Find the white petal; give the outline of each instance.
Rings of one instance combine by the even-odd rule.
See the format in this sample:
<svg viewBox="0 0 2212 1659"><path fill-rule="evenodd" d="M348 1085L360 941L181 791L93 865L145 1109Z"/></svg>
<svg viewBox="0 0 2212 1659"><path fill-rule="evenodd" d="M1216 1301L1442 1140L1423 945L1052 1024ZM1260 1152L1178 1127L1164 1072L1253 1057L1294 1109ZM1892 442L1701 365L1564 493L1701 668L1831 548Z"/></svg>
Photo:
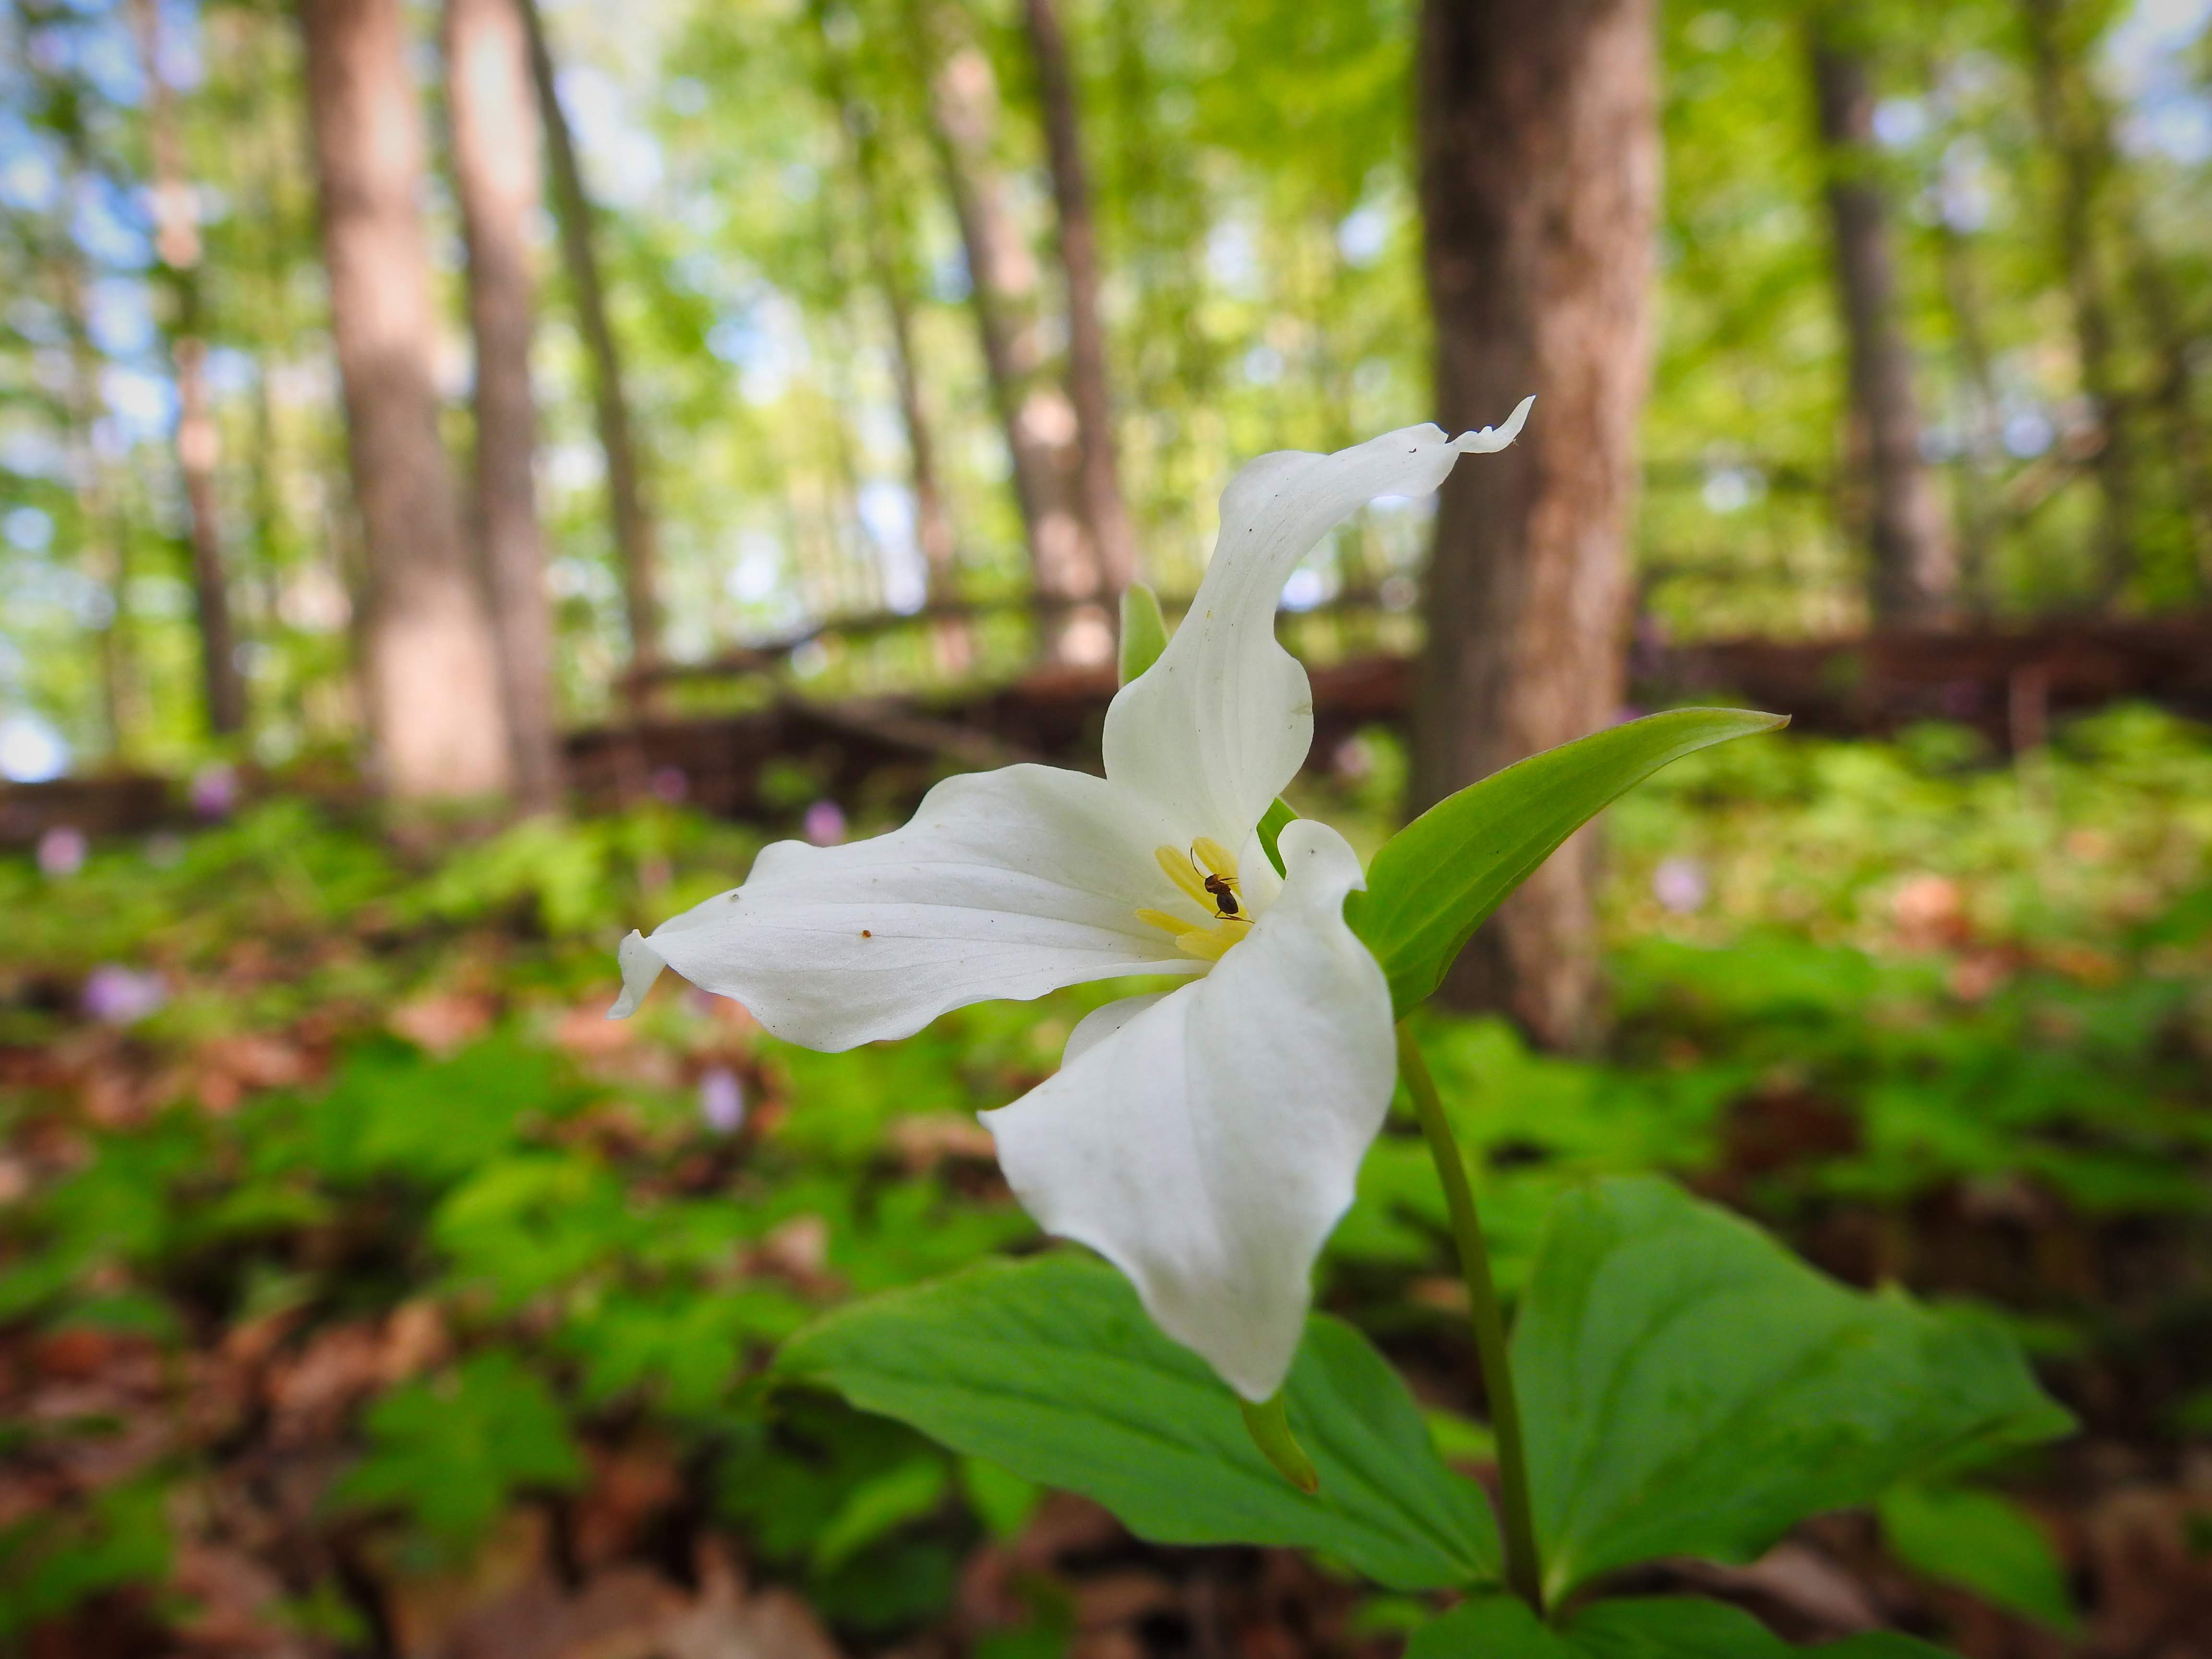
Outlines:
<svg viewBox="0 0 2212 1659"><path fill-rule="evenodd" d="M950 779L932 790L908 825L882 836L824 848L785 841L762 851L745 884L667 921L642 945L695 985L738 1000L775 1035L824 1051L912 1033L950 1009L988 999L1029 1000L1059 987L1126 974L1203 971L1167 934L1137 920L1137 906L1173 908L1180 898L1152 854L1170 835L1142 804L1096 776L1026 764Z"/></svg>
<svg viewBox="0 0 2212 1659"><path fill-rule="evenodd" d="M1296 564L1330 528L1374 496L1427 495L1448 475L1462 450L1433 424L1404 428L1330 455L1285 451L1261 456L1240 471L1223 495L1216 548L1188 617L1152 668L1121 690L1109 708L1104 730L1104 755L1109 778L1147 796L1190 835L1212 834L1234 848L1297 771L1311 744L1310 689L1302 667L1275 642L1274 617L1282 587ZM1518 428L1509 421L1503 442Z"/></svg>
<svg viewBox="0 0 2212 1659"><path fill-rule="evenodd" d="M1534 393L1523 398L1501 426L1487 427L1462 434L1453 441L1452 447L1462 453L1491 453L1507 448L1517 437L1525 424L1535 398Z"/></svg>
<svg viewBox="0 0 2212 1659"><path fill-rule="evenodd" d="M1290 873L1280 898L1204 980L1167 994L1086 1048L1070 1039L1071 1064L1012 1105L981 1115L996 1137L1001 1164L1021 1202L1048 1231L1094 1248L1133 1279L1151 1316L1168 1334L1203 1355L1237 1392L1255 1402L1273 1395L1286 1374L1304 1324L1312 1265L1326 1237L1352 1200L1358 1166L1384 1119L1395 1074L1389 998L1381 969L1342 921L1342 898L1361 878L1356 854L1333 829L1305 820L1286 827L1279 842Z"/></svg>
<svg viewBox="0 0 2212 1659"><path fill-rule="evenodd" d="M609 1019L626 1018L634 1013L666 964L661 956L648 945L641 933L633 929L618 945L617 960L623 980L623 989L606 1015Z"/></svg>
<svg viewBox="0 0 2212 1659"><path fill-rule="evenodd" d="M1146 993L1117 1000L1097 1009L1084 1018L1071 1032L1065 1044L1062 1059L1063 1068L1115 1033L1169 993Z"/></svg>

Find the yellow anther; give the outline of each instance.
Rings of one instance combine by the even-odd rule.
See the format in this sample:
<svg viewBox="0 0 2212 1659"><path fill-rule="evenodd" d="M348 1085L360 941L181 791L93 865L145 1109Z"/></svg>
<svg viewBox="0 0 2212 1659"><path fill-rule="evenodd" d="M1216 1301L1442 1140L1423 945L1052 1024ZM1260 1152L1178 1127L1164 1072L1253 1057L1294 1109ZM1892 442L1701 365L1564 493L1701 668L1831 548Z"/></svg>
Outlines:
<svg viewBox="0 0 2212 1659"><path fill-rule="evenodd" d="M1139 908L1136 913L1138 919L1148 926L1160 929L1176 938L1193 929L1194 924L1186 917L1181 917L1155 908Z"/></svg>
<svg viewBox="0 0 2212 1659"><path fill-rule="evenodd" d="M1195 858L1214 874L1234 880L1237 877L1238 867L1236 858L1218 842L1209 836L1200 836L1194 841L1191 850Z"/></svg>
<svg viewBox="0 0 2212 1659"><path fill-rule="evenodd" d="M1203 876L1185 853L1171 847L1163 845L1155 848L1155 857L1164 872L1207 915L1212 915L1215 908L1205 888Z"/></svg>

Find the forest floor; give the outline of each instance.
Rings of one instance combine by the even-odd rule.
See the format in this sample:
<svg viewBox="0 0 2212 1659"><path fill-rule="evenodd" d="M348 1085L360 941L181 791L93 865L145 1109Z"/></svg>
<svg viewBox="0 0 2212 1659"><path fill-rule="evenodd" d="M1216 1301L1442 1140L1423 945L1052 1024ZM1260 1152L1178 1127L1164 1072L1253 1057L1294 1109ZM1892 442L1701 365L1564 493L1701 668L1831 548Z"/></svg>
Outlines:
<svg viewBox="0 0 2212 1659"><path fill-rule="evenodd" d="M0 1648L41 1656L431 1655L444 1659L816 1659L816 1656L1389 1656L1431 1605L1376 1593L1286 1553L1143 1547L1103 1514L821 1397L763 1394L757 1372L775 1343L826 1306L1036 1243L972 1115L1048 1075L1072 1024L1113 988L960 1012L907 1042L819 1056L770 1040L737 1007L665 982L635 1021L607 1024L614 940L739 878L759 837L670 807L517 828L430 856L408 854L301 799L273 797L202 829L0 864ZM2212 1659L2212 737L2152 711L2115 708L2001 766L1958 727L1918 727L1892 744L1760 738L1686 760L1610 814L1607 929L1614 1024L1598 1057L1534 1055L1494 1021L1435 1018L1423 1038L1469 1146L1510 1294L1552 1194L1595 1173L1655 1168L1759 1218L1832 1273L1982 1304L2018 1329L2082 1431L2050 1454L1812 1525L1747 1568L1680 1565L1655 1577L1742 1601L1795 1640L1891 1624L1984 1659ZM1486 1452L1432 1176L1409 1123L1392 1122L1322 1267L1322 1303L1366 1328L1407 1372L1449 1454L1480 1470ZM1372 734L1301 805L1372 843L1402 777L1395 745Z"/></svg>

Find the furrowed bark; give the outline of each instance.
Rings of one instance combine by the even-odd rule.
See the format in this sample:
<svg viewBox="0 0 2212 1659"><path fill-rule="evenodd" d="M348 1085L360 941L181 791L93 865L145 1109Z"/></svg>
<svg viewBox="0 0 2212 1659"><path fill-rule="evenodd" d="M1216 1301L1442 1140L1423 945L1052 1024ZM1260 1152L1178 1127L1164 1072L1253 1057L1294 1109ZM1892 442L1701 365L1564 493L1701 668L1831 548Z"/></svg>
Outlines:
<svg viewBox="0 0 2212 1659"><path fill-rule="evenodd" d="M447 0L445 40L454 173L468 252L469 310L475 343L475 520L500 653L502 692L519 802L527 811L550 810L560 802L561 763L554 684L554 639L545 578L545 550L535 495L536 415L530 360L537 309L529 233L540 204L538 133L527 34L518 0Z"/></svg>
<svg viewBox="0 0 2212 1659"><path fill-rule="evenodd" d="M334 340L343 386L353 484L367 538L368 699L381 786L396 800L454 799L503 793L513 775L500 700L497 653L477 573L461 533L451 471L441 440L432 359L434 330L428 251L419 205L423 179L422 142L398 0L301 0L307 88Z"/></svg>
<svg viewBox="0 0 2212 1659"><path fill-rule="evenodd" d="M1526 393L1538 396L1527 430L1511 450L1462 463L1443 489L1425 599L1427 637L1416 673L1411 808L1417 811L1510 763L1601 726L1614 716L1625 684L1626 538L1636 477L1635 426L1649 376L1650 282L1658 167L1652 0L1567 0L1533 11L1506 0L1426 0L1418 55L1419 186L1426 230L1425 274L1437 328L1437 416L1454 432L1503 419ZM1445 989L1459 1006L1504 1007L1541 1043L1571 1046L1592 1030L1598 1010L1593 911L1595 846L1586 833L1572 840L1512 896L1462 956Z"/></svg>
<svg viewBox="0 0 2212 1659"><path fill-rule="evenodd" d="M595 416L606 468L608 505L622 579L633 675L648 673L660 660L658 538L636 455L622 359L610 320L597 249L595 210L584 182L574 139L559 98L550 48L534 0L519 0L528 35L532 70L543 128L563 264L576 306L579 329L592 365Z"/></svg>
<svg viewBox="0 0 2212 1659"><path fill-rule="evenodd" d="M1824 158L1837 286L1847 343L1856 468L1863 473L1870 609L1880 623L1929 624L1948 620L1956 607L1957 562L1941 501L1921 453L1922 423L1914 386L1912 354L1897 315L1897 274L1887 207L1875 169L1873 143L1874 99L1867 63L1848 37L1849 21L1823 9L1812 23L1810 52Z"/></svg>

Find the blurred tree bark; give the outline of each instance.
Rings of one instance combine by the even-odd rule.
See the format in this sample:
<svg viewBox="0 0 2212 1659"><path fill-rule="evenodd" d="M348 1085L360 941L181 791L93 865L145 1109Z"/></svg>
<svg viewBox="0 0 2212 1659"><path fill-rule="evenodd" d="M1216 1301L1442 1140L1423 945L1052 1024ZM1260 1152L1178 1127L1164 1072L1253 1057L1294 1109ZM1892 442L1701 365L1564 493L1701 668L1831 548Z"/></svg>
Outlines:
<svg viewBox="0 0 2212 1659"><path fill-rule="evenodd" d="M860 200L870 276L883 299L890 331L896 392L908 445L910 479L915 499L915 532L927 571L927 601L932 607L957 604L957 536L947 507L937 464L933 429L922 389L914 334L914 294L902 244L907 219L887 182L878 109L859 95L853 85L846 48L835 39L824 0L814 0L812 12L823 44L824 91L847 139ZM939 668L952 674L964 672L972 660L972 641L963 623L948 617L933 630Z"/></svg>
<svg viewBox="0 0 2212 1659"><path fill-rule="evenodd" d="M370 719L384 790L399 800L493 795L510 787L511 764L501 704L498 656L480 580L461 532L451 471L441 440L432 358L434 337L428 256L419 204L423 184L422 140L398 0L301 0L308 107L354 489L367 535Z"/></svg>
<svg viewBox="0 0 2212 1659"><path fill-rule="evenodd" d="M1025 21L1037 71L1066 291L1069 335L1067 378L1078 422L1082 501L1105 587L1115 599L1134 579L1139 551L1120 485L1105 335L1102 319L1097 231L1082 138L1079 94L1056 0L1025 0Z"/></svg>
<svg viewBox="0 0 2212 1659"><path fill-rule="evenodd" d="M1898 317L1896 263L1873 143L1874 98L1867 62L1850 36L1851 21L1824 5L1813 16L1810 49L1837 283L1848 350L1854 471L1863 477L1863 521L1868 546L1870 609L1878 623L1926 625L1952 617L1957 594L1957 556L1936 485L1921 453L1922 428L1911 350Z"/></svg>
<svg viewBox="0 0 2212 1659"><path fill-rule="evenodd" d="M184 488L196 620L201 647L204 694L210 729L219 737L242 731L246 720L246 688L236 656L236 642L222 544L216 477L220 444L205 374L206 343L201 333L200 240L196 197L186 170L173 100L161 60L161 25L155 0L131 0L131 16L145 70L147 130L152 168L155 250L165 273L173 306L167 329L179 403L174 442Z"/></svg>
<svg viewBox="0 0 2212 1659"><path fill-rule="evenodd" d="M611 528L622 577L626 623L631 642L630 670L634 675L647 673L660 663L658 535L647 502L635 446L622 360L610 320L597 248L596 213L584 181L572 134L561 103L549 41L535 0L518 0L528 35L531 65L543 128L563 264L577 310L578 326L592 366L595 416L605 460ZM648 681L634 680L633 707L643 710L653 697Z"/></svg>
<svg viewBox="0 0 2212 1659"><path fill-rule="evenodd" d="M1051 611L1039 621L1049 654L1058 659L1103 662L1111 651L1110 627L1102 605L1088 617L1067 610L1064 602L1103 600L1108 584L1079 506L1079 419L1065 392L1046 375L1037 265L1008 208L995 152L1000 107L994 72L955 0L915 0L917 40L930 64L933 128L963 241L987 374L1009 449L1012 479L1041 605Z"/></svg>
<svg viewBox="0 0 2212 1659"><path fill-rule="evenodd" d="M2118 332L2100 249L2098 209L2112 160L2078 66L2087 47L2080 9L2063 0L2020 0L2033 74L2037 124L2057 164L2057 191L2051 221L2056 255L2072 301L2081 386L2100 423L2101 442L2094 460L2104 504L2094 574L2098 601L2108 605L2120 595L2133 573L2137 519L2135 468L2128 403L2119 384Z"/></svg>
<svg viewBox="0 0 2212 1659"><path fill-rule="evenodd" d="M528 811L549 810L559 805L562 780L554 681L554 641L545 573L545 552L535 491L536 416L530 359L537 308L529 232L541 204L538 136L527 33L518 0L448 0L444 21L453 161L467 248L469 311L475 346L475 519L500 652L502 689L518 801Z"/></svg>
<svg viewBox="0 0 2212 1659"><path fill-rule="evenodd" d="M1417 811L1516 760L1605 726L1624 690L1626 589L1625 542L1636 483L1636 424L1647 384L1658 161L1652 0L1565 0L1534 11L1507 0L1425 0L1418 47L1418 133L1427 283L1436 325L1438 417L1454 431L1503 419L1523 394L1538 394L1528 428L1513 449L1458 466L1442 492L1424 605L1428 634L1415 678L1411 806ZM1590 1036L1599 1014L1595 932L1595 842L1585 833L1572 840L1510 899L1463 954L1445 989L1458 1006L1505 1008L1541 1044L1571 1047Z"/></svg>

